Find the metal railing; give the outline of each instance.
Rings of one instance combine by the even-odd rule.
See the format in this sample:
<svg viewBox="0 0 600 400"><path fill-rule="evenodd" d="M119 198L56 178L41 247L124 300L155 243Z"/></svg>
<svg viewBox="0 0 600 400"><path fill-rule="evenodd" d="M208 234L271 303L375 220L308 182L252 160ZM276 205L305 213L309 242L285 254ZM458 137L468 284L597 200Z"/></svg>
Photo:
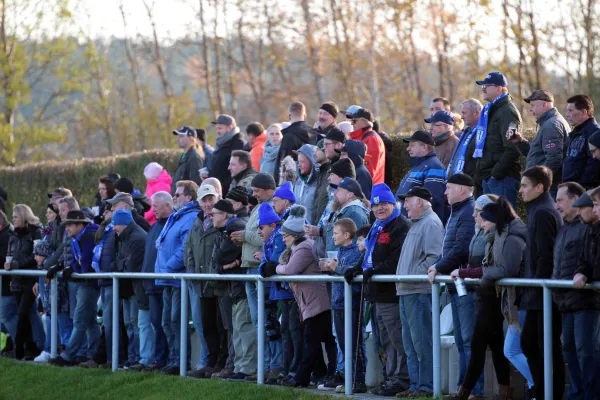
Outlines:
<svg viewBox="0 0 600 400"><path fill-rule="evenodd" d="M186 281L203 281L208 280L231 281L251 281L257 283L258 299L264 299L264 282L344 282L344 314L345 332L352 332L352 287L341 276L314 275L275 276L270 278L264 278L258 275L187 274L129 273L89 273L89 274L72 274L72 279L113 279L113 312L112 371L118 370L119 350L119 279L140 279L181 280L181 288L180 376L185 377L187 373L188 309L188 289ZM544 360L545 398L549 400L553 399L552 356L552 288L573 289L572 280L503 279L496 282L497 286L538 287L543 289ZM432 286L432 328L433 350L433 389L435 397L441 396L441 354L440 331L440 283L453 283L449 276L438 276ZM265 342L264 301L258 301L258 312L258 340L257 384L264 384L264 360ZM345 395L352 395L352 334L346 334L344 338L345 342ZM371 278L372 282L405 283L419 283L428 282L426 275L376 275ZM0 270L0 287L3 275L42 277L46 276L46 271L25 270L9 271ZM51 357L57 357L57 318L51 318ZM51 280L51 316L57 315L57 277ZM600 289L600 282L587 284L583 290ZM478 279L464 279L468 285L476 285L480 283ZM362 282L362 276L357 276L353 282Z"/></svg>

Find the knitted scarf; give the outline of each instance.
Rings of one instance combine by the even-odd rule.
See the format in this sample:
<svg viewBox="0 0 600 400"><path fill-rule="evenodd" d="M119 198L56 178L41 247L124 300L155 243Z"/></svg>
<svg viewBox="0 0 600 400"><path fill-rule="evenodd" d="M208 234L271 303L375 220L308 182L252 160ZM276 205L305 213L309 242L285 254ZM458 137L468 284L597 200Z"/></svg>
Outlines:
<svg viewBox="0 0 600 400"><path fill-rule="evenodd" d="M365 240L365 244L366 250L364 259L362 267L364 271L369 268L373 268L372 255L376 244L377 238L379 234L388 224L396 219L400 215L400 211L395 207L390 217L383 221L376 220L373 224Z"/></svg>

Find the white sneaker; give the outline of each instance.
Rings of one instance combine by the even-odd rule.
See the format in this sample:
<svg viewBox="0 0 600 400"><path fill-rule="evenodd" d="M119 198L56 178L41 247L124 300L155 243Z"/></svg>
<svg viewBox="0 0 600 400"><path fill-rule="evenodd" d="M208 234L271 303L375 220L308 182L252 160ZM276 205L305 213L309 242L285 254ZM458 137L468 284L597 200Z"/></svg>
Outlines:
<svg viewBox="0 0 600 400"><path fill-rule="evenodd" d="M34 359L34 362L37 363L46 363L50 360L51 356L51 354L47 352L43 351L42 352L42 353Z"/></svg>

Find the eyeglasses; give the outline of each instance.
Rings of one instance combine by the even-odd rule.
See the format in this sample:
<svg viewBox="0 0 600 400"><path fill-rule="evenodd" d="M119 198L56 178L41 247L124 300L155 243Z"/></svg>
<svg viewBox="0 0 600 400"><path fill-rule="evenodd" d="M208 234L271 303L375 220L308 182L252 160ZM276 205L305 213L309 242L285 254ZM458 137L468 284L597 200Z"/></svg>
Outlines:
<svg viewBox="0 0 600 400"><path fill-rule="evenodd" d="M487 88L492 87L496 87L499 85L493 85L489 84L491 85L481 85L482 90L487 90Z"/></svg>
<svg viewBox="0 0 600 400"><path fill-rule="evenodd" d="M181 193L175 193L173 196L173 198L177 198L181 196L183 196L183 194Z"/></svg>

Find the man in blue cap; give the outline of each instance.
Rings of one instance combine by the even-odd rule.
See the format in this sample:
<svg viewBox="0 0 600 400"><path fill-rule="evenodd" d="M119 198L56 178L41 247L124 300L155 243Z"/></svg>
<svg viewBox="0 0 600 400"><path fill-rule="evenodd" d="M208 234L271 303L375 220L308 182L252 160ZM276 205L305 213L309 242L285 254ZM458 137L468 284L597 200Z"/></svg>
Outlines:
<svg viewBox="0 0 600 400"><path fill-rule="evenodd" d="M453 132L454 118L449 111L438 111L431 116L423 119L425 122L430 124L430 132L435 142L435 153L446 169L450 162L455 148L459 139Z"/></svg>
<svg viewBox="0 0 600 400"><path fill-rule="evenodd" d="M476 142L473 157L478 159L476 170L476 180L481 178L484 194L490 193L506 197L516 209L518 183L519 185L521 167L519 162L520 154L518 150L510 140L514 134L522 130L522 121L521 116L508 92L507 81L504 75L499 72L491 72L484 79L475 82L481 87L483 99L489 102L483 108L478 122L474 129Z"/></svg>

